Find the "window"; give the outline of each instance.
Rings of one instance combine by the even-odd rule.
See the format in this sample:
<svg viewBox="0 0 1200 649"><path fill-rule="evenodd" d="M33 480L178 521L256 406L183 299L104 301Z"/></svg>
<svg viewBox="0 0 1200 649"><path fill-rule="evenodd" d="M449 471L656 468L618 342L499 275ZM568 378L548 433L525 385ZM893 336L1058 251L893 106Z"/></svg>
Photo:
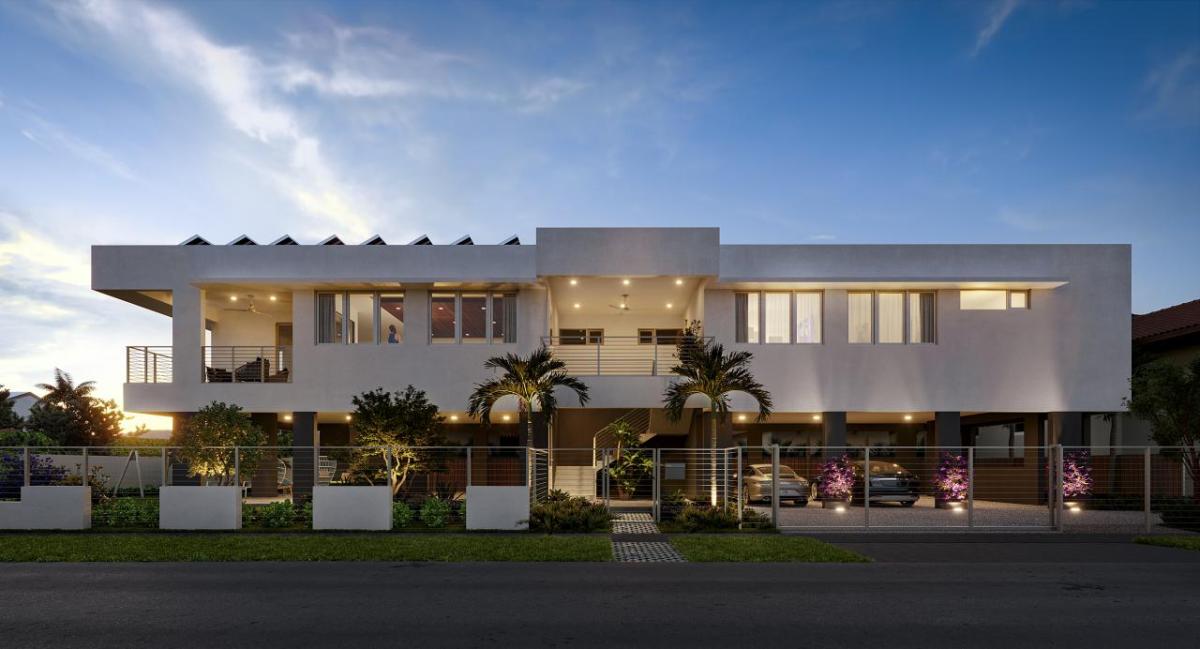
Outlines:
<svg viewBox="0 0 1200 649"><path fill-rule="evenodd" d="M348 344L372 344L376 343L375 330L375 305L373 293L359 293L353 292L348 294Z"/></svg>
<svg viewBox="0 0 1200 649"><path fill-rule="evenodd" d="M638 344L676 345L683 336L683 329L638 329Z"/></svg>
<svg viewBox="0 0 1200 649"><path fill-rule="evenodd" d="M1023 290L1014 290L1009 292L1009 309L1029 309L1029 291Z"/></svg>
<svg viewBox="0 0 1200 649"><path fill-rule="evenodd" d="M987 290L960 290L960 310L991 310L1024 309L1030 308L1030 290L1016 290L991 289Z"/></svg>
<svg viewBox="0 0 1200 649"><path fill-rule="evenodd" d="M795 314L796 324L795 343L822 343L822 294L818 292L800 292L795 294L796 308Z"/></svg>
<svg viewBox="0 0 1200 649"><path fill-rule="evenodd" d="M461 293L432 293L430 300L430 341L435 344L456 343L470 344L507 343L516 342L516 294L508 294L481 292Z"/></svg>
<svg viewBox="0 0 1200 649"><path fill-rule="evenodd" d="M379 297L380 333L382 344L396 344L402 342L404 337L404 293L381 293Z"/></svg>
<svg viewBox="0 0 1200 649"><path fill-rule="evenodd" d="M930 292L914 292L908 294L908 320L909 324L908 331L908 343L913 344L931 344L935 342L933 334L934 328L934 294Z"/></svg>
<svg viewBox="0 0 1200 649"><path fill-rule="evenodd" d="M603 340L603 329L559 329L559 340L561 344L567 345L602 344Z"/></svg>
<svg viewBox="0 0 1200 649"><path fill-rule="evenodd" d="M1024 454L1024 423L1008 423L1002 424L978 426L974 435L975 457L981 459L1010 458L1022 458Z"/></svg>
<svg viewBox="0 0 1200 649"><path fill-rule="evenodd" d="M457 341L456 328L456 295L452 293L433 293L431 297L431 324L430 328L431 342L436 343L452 343Z"/></svg>
<svg viewBox="0 0 1200 649"><path fill-rule="evenodd" d="M876 293L868 292L849 292L848 297L848 338L850 343L911 344L931 344L935 342L935 294L931 292L905 291L881 291Z"/></svg>
<svg viewBox="0 0 1200 649"><path fill-rule="evenodd" d="M735 341L743 343L822 343L822 293L818 291L803 292L757 292L735 293Z"/></svg>
<svg viewBox="0 0 1200 649"><path fill-rule="evenodd" d="M878 343L904 343L904 292L880 292L877 297L878 301Z"/></svg>
<svg viewBox="0 0 1200 649"><path fill-rule="evenodd" d="M849 328L848 335L850 343L873 343L873 319L872 308L873 294L866 292L850 292L848 296L848 324Z"/></svg>
<svg viewBox="0 0 1200 649"><path fill-rule="evenodd" d="M317 293L317 324L316 328L317 338L317 343L341 343L341 309L342 293Z"/></svg>

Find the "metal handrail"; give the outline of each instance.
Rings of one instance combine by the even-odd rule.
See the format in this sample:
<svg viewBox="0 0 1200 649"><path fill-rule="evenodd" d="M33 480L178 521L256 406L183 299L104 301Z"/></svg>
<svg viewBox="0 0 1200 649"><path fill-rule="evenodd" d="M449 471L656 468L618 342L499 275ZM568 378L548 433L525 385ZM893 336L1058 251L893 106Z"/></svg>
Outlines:
<svg viewBox="0 0 1200 649"><path fill-rule="evenodd" d="M681 361L678 344L680 336L659 337L656 333L645 336L602 336L598 341L576 336L543 336L542 343L552 350L556 358L564 362L568 373L576 375L658 376L671 374L671 369ZM713 337L696 337L698 343L710 343Z"/></svg>
<svg viewBox="0 0 1200 649"><path fill-rule="evenodd" d="M210 383L292 383L292 346L203 346L202 351L202 382Z"/></svg>
<svg viewBox="0 0 1200 649"><path fill-rule="evenodd" d="M169 346L126 346L126 383L173 383L173 348Z"/></svg>

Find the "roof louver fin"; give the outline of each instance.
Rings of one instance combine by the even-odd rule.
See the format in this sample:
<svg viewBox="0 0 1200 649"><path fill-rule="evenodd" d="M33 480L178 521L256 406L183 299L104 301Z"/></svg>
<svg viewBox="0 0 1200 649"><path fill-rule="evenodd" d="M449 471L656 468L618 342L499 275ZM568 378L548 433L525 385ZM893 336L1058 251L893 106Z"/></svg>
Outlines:
<svg viewBox="0 0 1200 649"><path fill-rule="evenodd" d="M518 236L514 234L510 237L502 241L500 245L521 245L520 240Z"/></svg>
<svg viewBox="0 0 1200 649"><path fill-rule="evenodd" d="M421 235L409 243L408 245L434 245L427 235Z"/></svg>
<svg viewBox="0 0 1200 649"><path fill-rule="evenodd" d="M470 235L465 235L459 239L454 241L452 245L474 245L472 239Z"/></svg>
<svg viewBox="0 0 1200 649"><path fill-rule="evenodd" d="M198 235L194 235L181 243L180 245L188 246L201 245L208 246L206 245L211 245L210 242L201 237L197 234Z"/></svg>
<svg viewBox="0 0 1200 649"><path fill-rule="evenodd" d="M331 235L331 236L321 241L318 245L344 245L343 241L336 235Z"/></svg>
<svg viewBox="0 0 1200 649"><path fill-rule="evenodd" d="M228 245L240 246L243 245L258 245L256 242L246 235L241 235L230 242Z"/></svg>
<svg viewBox="0 0 1200 649"><path fill-rule="evenodd" d="M297 241L296 241L288 235L285 234L281 237L270 244L273 245L299 245Z"/></svg>
<svg viewBox="0 0 1200 649"><path fill-rule="evenodd" d="M387 245L380 235L374 235L374 236L366 240L360 245Z"/></svg>

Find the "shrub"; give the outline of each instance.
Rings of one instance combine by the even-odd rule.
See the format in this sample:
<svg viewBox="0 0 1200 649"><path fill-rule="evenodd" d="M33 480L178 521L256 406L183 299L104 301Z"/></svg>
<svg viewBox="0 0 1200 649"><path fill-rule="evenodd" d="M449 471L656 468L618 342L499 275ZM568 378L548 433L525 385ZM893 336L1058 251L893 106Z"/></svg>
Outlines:
<svg viewBox="0 0 1200 649"><path fill-rule="evenodd" d="M450 505L446 501L434 497L430 497L425 500L420 509L420 519L428 528L440 528L445 526L452 512Z"/></svg>
<svg viewBox="0 0 1200 649"><path fill-rule="evenodd" d="M1185 498L1171 498L1155 503L1152 509L1159 512L1165 526L1183 530L1200 531L1200 502Z"/></svg>
<svg viewBox="0 0 1200 649"><path fill-rule="evenodd" d="M716 507L708 505L688 504L674 517L674 526L685 532L701 532L739 529L739 522L735 508L730 506L720 506ZM742 513L741 528L745 529L770 528L770 522L769 517L747 507Z"/></svg>
<svg viewBox="0 0 1200 649"><path fill-rule="evenodd" d="M843 455L838 458L832 459L822 465L818 488L818 493L821 500L829 500L834 501L851 499L854 482L854 473L849 455Z"/></svg>
<svg viewBox="0 0 1200 649"><path fill-rule="evenodd" d="M267 528L285 528L290 527L295 523L296 517L296 510L292 503L287 501L281 501L268 504L258 508L257 517L257 522Z"/></svg>
<svg viewBox="0 0 1200 649"><path fill-rule="evenodd" d="M22 451L6 451L0 454L0 499L20 499L20 489L24 484L24 460ZM67 470L54 464L50 458L30 453L30 486L41 486L61 484L63 480L67 478Z"/></svg>
<svg viewBox="0 0 1200 649"><path fill-rule="evenodd" d="M960 502L965 500L969 489L967 460L963 456L944 452L941 458L934 483L935 496L937 500L949 502Z"/></svg>
<svg viewBox="0 0 1200 649"><path fill-rule="evenodd" d="M593 503L586 498L572 497L560 490L554 490L549 492L545 500L531 507L529 525L531 530L547 533L566 532L603 532L609 530L612 516L602 504Z"/></svg>
<svg viewBox="0 0 1200 649"><path fill-rule="evenodd" d="M1091 495L1093 490L1093 481L1091 469L1090 452L1085 449L1064 454L1063 462L1063 498L1079 498Z"/></svg>
<svg viewBox="0 0 1200 649"><path fill-rule="evenodd" d="M151 498L114 498L100 503L93 507L92 518L94 527L127 528L157 527L159 520L159 503L157 499Z"/></svg>
<svg viewBox="0 0 1200 649"><path fill-rule="evenodd" d="M661 499L660 510L662 518L667 521L674 520L677 515L686 507L694 502L687 498L683 491L678 489Z"/></svg>
<svg viewBox="0 0 1200 649"><path fill-rule="evenodd" d="M408 526L412 522L413 516L413 511L407 504L402 501L394 501L392 505L392 529L401 529Z"/></svg>

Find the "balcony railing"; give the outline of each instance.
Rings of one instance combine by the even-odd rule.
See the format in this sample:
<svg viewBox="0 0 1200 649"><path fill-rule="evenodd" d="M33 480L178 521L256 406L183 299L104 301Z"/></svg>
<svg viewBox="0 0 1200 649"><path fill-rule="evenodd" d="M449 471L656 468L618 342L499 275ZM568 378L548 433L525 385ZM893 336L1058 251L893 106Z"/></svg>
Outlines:
<svg viewBox="0 0 1200 649"><path fill-rule="evenodd" d="M292 379L292 346L206 346L202 348L203 364L202 380L207 383L290 383Z"/></svg>
<svg viewBox="0 0 1200 649"><path fill-rule="evenodd" d="M599 340L576 337L548 336L542 339L556 357L564 362L568 373L578 375L652 376L672 374L671 369L680 363L676 337L662 339L651 336L604 336Z"/></svg>
<svg viewBox="0 0 1200 649"><path fill-rule="evenodd" d="M126 383L169 383L173 382L172 346L127 346L126 361Z"/></svg>

